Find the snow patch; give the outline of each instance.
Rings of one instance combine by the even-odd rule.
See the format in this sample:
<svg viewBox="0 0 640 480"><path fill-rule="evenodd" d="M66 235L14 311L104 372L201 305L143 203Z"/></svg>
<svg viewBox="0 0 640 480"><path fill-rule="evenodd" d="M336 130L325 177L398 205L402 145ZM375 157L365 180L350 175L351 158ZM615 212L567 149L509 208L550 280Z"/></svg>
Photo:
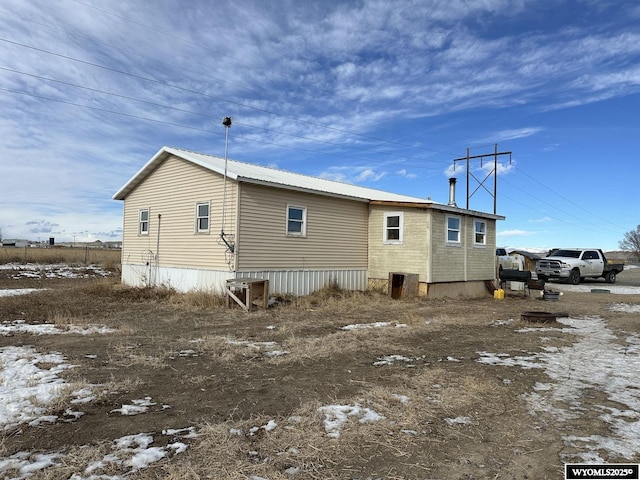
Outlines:
<svg viewBox="0 0 640 480"><path fill-rule="evenodd" d="M318 411L325 415L324 425L327 436L331 438L339 438L341 434L341 429L350 417L358 418L358 423L368 423L383 420L385 417L366 407L363 407L358 404L352 405L330 405L318 407Z"/></svg>
<svg viewBox="0 0 640 480"><path fill-rule="evenodd" d="M381 328L391 326L393 325L396 328L403 328L408 326L406 324L391 322L372 322L374 323L355 324L347 325L339 328L342 330L348 331L366 329Z"/></svg>
<svg viewBox="0 0 640 480"><path fill-rule="evenodd" d="M479 363L502 366L519 366L523 368L539 368L544 370L550 381L536 383L533 391L525 395L532 416L549 415L557 421L568 423L593 412L607 425L612 434L606 437L595 435L568 435L563 437L564 444L577 448L581 453L563 455L566 461L606 463L607 459L603 452L630 459L640 451L640 379L637 374L640 369L640 338L634 335L627 336L623 343L606 325L605 321L599 316L588 316L579 318L564 318L557 320L567 327L553 330L576 336L576 341L572 345L545 349L541 352L525 356L479 352ZM603 393L609 400L623 408L614 408L602 405L590 405L583 402L583 394L589 390L597 390ZM526 331L540 331L538 328ZM572 426L574 431L580 427Z"/></svg>
<svg viewBox="0 0 640 480"><path fill-rule="evenodd" d="M146 413L149 409L149 407L157 405L157 403L151 401L151 397L145 397L144 399L140 399L132 400L132 404L125 404L120 408L114 409L109 412L111 413L118 412L122 415L136 415Z"/></svg>
<svg viewBox="0 0 640 480"><path fill-rule="evenodd" d="M64 362L65 358L58 353L40 354L32 346L11 346L0 348L0 377L2 381L0 385L0 426L5 432L21 424L35 421L46 414L48 405L62 395L67 384L59 375L66 370L74 367ZM41 365L52 365L48 368L41 368Z"/></svg>
<svg viewBox="0 0 640 480"><path fill-rule="evenodd" d="M29 288L26 288L22 289L0 289L0 297L12 296L25 295L35 292L39 291L43 291L44 289Z"/></svg>

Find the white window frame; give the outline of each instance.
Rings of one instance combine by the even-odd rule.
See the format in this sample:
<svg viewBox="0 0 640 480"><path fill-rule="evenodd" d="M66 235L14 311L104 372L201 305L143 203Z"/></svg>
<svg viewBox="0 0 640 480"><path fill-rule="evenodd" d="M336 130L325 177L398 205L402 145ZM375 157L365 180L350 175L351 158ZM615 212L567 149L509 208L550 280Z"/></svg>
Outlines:
<svg viewBox="0 0 640 480"><path fill-rule="evenodd" d="M447 246L462 246L462 217L455 215L446 215L445 220L445 242ZM458 220L459 225L458 229L454 229L450 228L449 223L449 219L454 219ZM448 237L450 232L457 232L457 240L452 240Z"/></svg>
<svg viewBox="0 0 640 480"><path fill-rule="evenodd" d="M404 212L385 212L383 222L383 244L390 245L394 245L403 244L403 223L404 225L403 216ZM389 227L388 223L388 219L394 217L398 217L398 227ZM395 230L398 230L398 239L389 238L389 230Z"/></svg>
<svg viewBox="0 0 640 480"><path fill-rule="evenodd" d="M195 221L195 233L209 233L211 224L211 209L210 202L196 202ZM207 206L207 216L201 216L200 214L200 206ZM201 228L200 221L206 218L207 220L207 228L205 229Z"/></svg>
<svg viewBox="0 0 640 480"><path fill-rule="evenodd" d="M138 227L139 227L138 231L139 235L149 235L150 223L150 210L147 208L139 210L138 221ZM146 213L146 220L143 220L143 213Z"/></svg>
<svg viewBox="0 0 640 480"><path fill-rule="evenodd" d="M488 222L485 220L475 218L473 219L474 231L474 236L473 238L474 242L474 246L482 247L486 247L487 244ZM484 228L483 232L477 230L478 224L482 224ZM482 235L482 241L478 242L478 235Z"/></svg>
<svg viewBox="0 0 640 480"><path fill-rule="evenodd" d="M286 209L286 218L285 231L287 236L296 237L306 237L307 233L307 207L296 205L287 204ZM298 210L302 212L302 219L294 219L290 218L290 214L291 210ZM289 226L291 222L295 222L300 224L300 231L290 231Z"/></svg>

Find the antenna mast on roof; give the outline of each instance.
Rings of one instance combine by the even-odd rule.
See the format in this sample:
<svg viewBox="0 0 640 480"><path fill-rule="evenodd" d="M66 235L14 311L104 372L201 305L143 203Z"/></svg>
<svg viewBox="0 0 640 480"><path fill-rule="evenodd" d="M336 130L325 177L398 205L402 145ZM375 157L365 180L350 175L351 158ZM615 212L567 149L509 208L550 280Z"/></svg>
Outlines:
<svg viewBox="0 0 640 480"><path fill-rule="evenodd" d="M232 117L223 117L222 124L225 128L225 142L224 165L223 195L222 212L222 223L221 227L220 238L227 247L230 252L234 254L234 245L231 240L228 239L225 233L226 207L226 196L227 190L226 186L227 182L227 165L228 161L227 157L228 151L228 139L229 129L232 124Z"/></svg>
<svg viewBox="0 0 640 480"><path fill-rule="evenodd" d="M453 160L455 169L456 163L461 161L466 162L466 209L469 209L470 198L481 188L488 192L493 199L493 213L497 215L497 181L499 162L498 164L498 156L509 155L509 163L511 166L512 160L511 155L511 151L498 152L498 143L494 145L494 152L478 155L470 156L470 148L466 148L467 152L466 157L457 158ZM472 172L470 168L470 160L480 160L480 167L482 170L483 164L483 160L488 157L493 157L493 167L482 180L477 177ZM490 191L485 184L491 176L493 179L493 192ZM471 193L469 192L470 188L470 178L476 181L477 185L476 189Z"/></svg>

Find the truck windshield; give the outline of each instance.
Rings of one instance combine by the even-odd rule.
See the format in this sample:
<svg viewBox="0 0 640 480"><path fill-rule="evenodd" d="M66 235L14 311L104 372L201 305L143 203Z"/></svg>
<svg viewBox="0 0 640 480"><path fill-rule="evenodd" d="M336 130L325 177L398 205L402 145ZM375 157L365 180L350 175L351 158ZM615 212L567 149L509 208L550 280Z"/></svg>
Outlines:
<svg viewBox="0 0 640 480"><path fill-rule="evenodd" d="M579 258L581 253L580 251L576 250L558 250L552 254L552 256L557 257L575 258Z"/></svg>

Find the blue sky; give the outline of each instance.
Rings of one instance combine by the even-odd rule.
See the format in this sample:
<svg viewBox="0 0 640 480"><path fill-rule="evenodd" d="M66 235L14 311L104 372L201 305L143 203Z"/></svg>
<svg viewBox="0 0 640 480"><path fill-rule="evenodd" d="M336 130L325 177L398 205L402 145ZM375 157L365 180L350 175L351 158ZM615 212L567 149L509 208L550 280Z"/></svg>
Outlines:
<svg viewBox="0 0 640 480"><path fill-rule="evenodd" d="M518 248L593 246L614 250L624 234L639 225L640 144L640 5L637 1L441 0L409 1L191 1L3 0L0 4L0 223L3 236L58 241L112 240L121 238L122 204L110 197L164 145L224 156L224 116L234 117L229 138L229 158L434 200L446 203L453 158L494 152L513 152L499 159L497 213L507 218L498 223L498 245ZM481 187L470 200L471 209L493 212L493 198ZM461 162L455 172L458 179L457 204L466 206L465 170ZM493 162L471 162L473 176L484 179Z"/></svg>

